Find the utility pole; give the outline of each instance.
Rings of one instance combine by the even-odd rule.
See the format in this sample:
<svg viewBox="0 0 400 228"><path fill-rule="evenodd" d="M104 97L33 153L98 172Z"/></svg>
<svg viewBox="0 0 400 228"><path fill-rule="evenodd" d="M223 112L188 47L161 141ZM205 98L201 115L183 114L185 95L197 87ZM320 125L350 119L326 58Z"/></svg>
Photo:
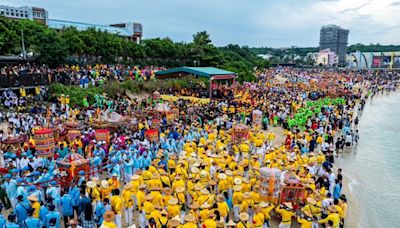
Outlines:
<svg viewBox="0 0 400 228"><path fill-rule="evenodd" d="M22 50L23 58L25 61L26 57L26 53L25 48L24 37L23 30L21 27L21 31L22 45Z"/></svg>

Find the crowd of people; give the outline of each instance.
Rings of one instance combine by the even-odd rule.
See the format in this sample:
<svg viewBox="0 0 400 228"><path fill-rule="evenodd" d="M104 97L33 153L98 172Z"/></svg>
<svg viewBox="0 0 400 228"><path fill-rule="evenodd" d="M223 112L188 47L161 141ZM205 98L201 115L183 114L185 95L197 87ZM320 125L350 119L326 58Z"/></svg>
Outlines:
<svg viewBox="0 0 400 228"><path fill-rule="evenodd" d="M357 126L368 97L383 91L391 91L397 88L396 81L379 78L366 79L362 73L326 71L306 71L287 68L281 68L262 71L257 82L231 85L226 84L215 87L220 96L230 96L224 100L213 100L205 104L192 100L162 101L157 97L150 99L131 98L120 95L112 98L99 94L95 104L72 108L64 106L67 95L52 103L35 103L34 112L20 112L10 109L0 113L0 120L6 129L0 131L2 143L11 137L27 136L26 140L16 147L1 143L0 164L2 173L0 193L0 227L110 227L241 227L291 227L295 222L304 227L344 227L347 214L347 199L342 190L343 182L342 170L334 166L334 155L339 156L345 148L355 145L359 139ZM66 124L70 121L78 122L84 126L80 131L80 136L72 139L59 138L54 149L54 156L44 157L37 156L33 131L42 127L55 128ZM89 161L90 169L73 173L67 185L61 181L63 177L57 162L73 154L79 154ZM95 121L112 114L130 120L113 129L109 140L96 140ZM94 76L90 68L72 66L68 68L76 78ZM155 108L160 103L178 111L172 119ZM123 70L99 66L100 75L120 75ZM23 97L21 91L3 93L3 99ZM156 138L149 138L146 131L154 127L158 132ZM300 187L299 194L290 191L285 195L293 182ZM259 122L252 113L258 109L262 114ZM154 125L156 119L160 120L160 126ZM46 92L41 93L42 100L46 97Z"/></svg>

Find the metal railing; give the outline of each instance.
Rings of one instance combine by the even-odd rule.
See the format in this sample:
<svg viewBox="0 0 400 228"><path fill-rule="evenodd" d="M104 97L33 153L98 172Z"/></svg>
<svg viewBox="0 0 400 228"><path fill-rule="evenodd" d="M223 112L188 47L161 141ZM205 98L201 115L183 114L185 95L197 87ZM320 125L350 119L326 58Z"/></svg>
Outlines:
<svg viewBox="0 0 400 228"><path fill-rule="evenodd" d="M24 87L42 85L48 85L49 81L48 76L43 74L37 73L29 74L31 73L20 73L17 75L8 75L0 74L0 88L2 88L19 87L23 85Z"/></svg>

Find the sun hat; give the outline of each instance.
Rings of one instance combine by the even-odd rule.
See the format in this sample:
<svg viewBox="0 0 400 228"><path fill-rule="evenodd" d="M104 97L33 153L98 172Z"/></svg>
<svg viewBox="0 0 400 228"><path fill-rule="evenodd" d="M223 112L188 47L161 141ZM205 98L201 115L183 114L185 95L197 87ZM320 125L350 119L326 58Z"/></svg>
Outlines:
<svg viewBox="0 0 400 228"><path fill-rule="evenodd" d="M202 209L206 209L211 207L211 205L210 205L206 202L204 203L199 207Z"/></svg>
<svg viewBox="0 0 400 228"><path fill-rule="evenodd" d="M106 189L109 188L109 184L106 180L102 180L101 183L101 187Z"/></svg>
<svg viewBox="0 0 400 228"><path fill-rule="evenodd" d="M150 201L154 198L153 196L149 194L150 195L146 195L145 198L145 200Z"/></svg>
<svg viewBox="0 0 400 228"><path fill-rule="evenodd" d="M100 183L100 179L97 177L92 177L92 181L96 183L96 185L99 185Z"/></svg>
<svg viewBox="0 0 400 228"><path fill-rule="evenodd" d="M93 181L88 181L86 184L86 185L88 188L92 188L96 187L96 183Z"/></svg>
<svg viewBox="0 0 400 228"><path fill-rule="evenodd" d="M178 187L174 190L178 193L180 193L184 192L185 188L180 186L181 187Z"/></svg>
<svg viewBox="0 0 400 228"><path fill-rule="evenodd" d="M312 217L313 217L312 213L309 211L303 211L303 214L306 215L306 216L311 218Z"/></svg>
<svg viewBox="0 0 400 228"><path fill-rule="evenodd" d="M270 203L264 201L260 202L259 206L262 208L268 207L270 205L268 204Z"/></svg>
<svg viewBox="0 0 400 228"><path fill-rule="evenodd" d="M192 173L197 174L199 171L200 170L196 167L192 167L191 170Z"/></svg>
<svg viewBox="0 0 400 228"><path fill-rule="evenodd" d="M307 197L307 202L312 205L316 205L317 203L315 199L310 197L308 199Z"/></svg>
<svg viewBox="0 0 400 228"><path fill-rule="evenodd" d="M110 222L114 220L115 216L115 213L113 211L109 210L107 211L103 214L103 217L106 222Z"/></svg>
<svg viewBox="0 0 400 228"><path fill-rule="evenodd" d="M227 178L226 174L222 173L219 174L219 179L224 180Z"/></svg>
<svg viewBox="0 0 400 228"><path fill-rule="evenodd" d="M237 224L232 220L228 220L230 221L225 225L228 226L232 226L236 227Z"/></svg>
<svg viewBox="0 0 400 228"><path fill-rule="evenodd" d="M237 177L235 178L234 179L234 183L237 185L241 185L242 183L242 179Z"/></svg>
<svg viewBox="0 0 400 228"><path fill-rule="evenodd" d="M197 209L201 206L197 203L199 202L193 202L189 207L189 208L193 209Z"/></svg>
<svg viewBox="0 0 400 228"><path fill-rule="evenodd" d="M176 198L171 198L168 202L168 204L173 205L177 204L178 203L178 199Z"/></svg>
<svg viewBox="0 0 400 228"><path fill-rule="evenodd" d="M196 220L196 219L193 214L189 214L185 216L185 221L188 222L195 222Z"/></svg>
<svg viewBox="0 0 400 228"><path fill-rule="evenodd" d="M139 175L135 174L131 176L131 180L137 180L141 177Z"/></svg>
<svg viewBox="0 0 400 228"><path fill-rule="evenodd" d="M128 190L132 188L134 186L130 183L129 183L125 185L124 188L126 190Z"/></svg>
<svg viewBox="0 0 400 228"><path fill-rule="evenodd" d="M37 202L38 200L38 198L36 196L32 195L31 195L26 198L30 201L32 201Z"/></svg>
<svg viewBox="0 0 400 228"><path fill-rule="evenodd" d="M286 207L290 209L293 209L293 206L291 202L286 202L284 203L285 207Z"/></svg>
<svg viewBox="0 0 400 228"><path fill-rule="evenodd" d="M243 195L244 200L245 199L249 199L251 196L250 192L245 192Z"/></svg>
<svg viewBox="0 0 400 228"><path fill-rule="evenodd" d="M332 206L328 206L328 210L333 213L334 213L338 212L336 208L337 207L335 207L331 205Z"/></svg>
<svg viewBox="0 0 400 228"><path fill-rule="evenodd" d="M246 213L240 213L239 217L241 221L248 221L249 219L249 215Z"/></svg>
<svg viewBox="0 0 400 228"><path fill-rule="evenodd" d="M242 187L239 185L234 185L233 188L233 190L239 192L237 191L241 191Z"/></svg>
<svg viewBox="0 0 400 228"><path fill-rule="evenodd" d="M203 195L207 195L210 194L209 190L205 188L204 188L200 191Z"/></svg>

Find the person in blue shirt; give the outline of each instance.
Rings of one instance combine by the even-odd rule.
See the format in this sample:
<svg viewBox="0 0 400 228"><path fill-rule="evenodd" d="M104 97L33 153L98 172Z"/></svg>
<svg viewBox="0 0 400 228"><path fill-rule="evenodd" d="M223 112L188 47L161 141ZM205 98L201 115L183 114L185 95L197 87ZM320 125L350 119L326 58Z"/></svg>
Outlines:
<svg viewBox="0 0 400 228"><path fill-rule="evenodd" d="M6 224L7 221L6 220L3 216L2 210L3 208L3 204L0 204L0 228L4 228Z"/></svg>
<svg viewBox="0 0 400 228"><path fill-rule="evenodd" d="M34 180L34 184L40 183L43 182L47 182L51 180L51 177L48 172L48 168L44 167L42 171L42 175L35 181ZM44 186L45 186L49 185L46 183L41 184Z"/></svg>
<svg viewBox="0 0 400 228"><path fill-rule="evenodd" d="M12 176L9 174L8 174L4 176L5 180L4 184L3 182L3 187L6 191L6 193L8 197L11 202L12 207L15 208L16 203L16 199L17 195L16 196L17 188L17 183L15 179L11 179Z"/></svg>
<svg viewBox="0 0 400 228"><path fill-rule="evenodd" d="M30 207L28 203L28 205L23 202L24 198L22 195L18 195L17 199L17 203L14 211L15 215L16 213L17 219L18 224L20 224L28 217L28 213L27 212Z"/></svg>
<svg viewBox="0 0 400 228"><path fill-rule="evenodd" d="M5 224L5 228L20 228L20 227L16 222L15 224L16 215L13 213L11 213L8 217L8 221L6 225Z"/></svg>
<svg viewBox="0 0 400 228"><path fill-rule="evenodd" d="M68 194L68 189L64 189L64 195L61 197L60 202L61 208L62 206L62 212L61 210L64 220L64 227L67 227L67 222L71 219L73 218L74 213L73 209L73 205L72 201L73 201L72 197Z"/></svg>
<svg viewBox="0 0 400 228"><path fill-rule="evenodd" d="M33 208L29 208L27 212L28 214L28 218L23 221L21 225L22 228L29 228L40 227L40 220L37 218L33 218L34 209Z"/></svg>
<svg viewBox="0 0 400 228"><path fill-rule="evenodd" d="M341 190L342 188L339 180L337 179L335 179L335 184L333 192L333 198L335 199L339 199L341 195Z"/></svg>
<svg viewBox="0 0 400 228"><path fill-rule="evenodd" d="M58 228L60 228L60 213L55 211L55 205L51 204L48 209L49 209L49 211L46 216L46 224L47 228L53 227Z"/></svg>
<svg viewBox="0 0 400 228"><path fill-rule="evenodd" d="M99 201L98 201L96 205L95 212L96 217L97 217L96 223L98 226L102 226L100 225L102 224L104 219L103 218L103 214L104 214L106 210L105 205L104 207L105 202Z"/></svg>
<svg viewBox="0 0 400 228"><path fill-rule="evenodd" d="M76 185L81 186L82 184L85 180L85 175L84 177L85 173L82 169L81 171L78 172L79 177L80 177L78 181L78 184Z"/></svg>
<svg viewBox="0 0 400 228"><path fill-rule="evenodd" d="M124 162L124 167L125 181L128 183L131 179L131 175L132 177L134 163L130 156L128 156Z"/></svg>
<svg viewBox="0 0 400 228"><path fill-rule="evenodd" d="M47 215L49 211L47 207L45 206L47 205L42 204L39 212L39 216L40 222L42 225L43 226L45 226L47 223L46 219L46 215Z"/></svg>

